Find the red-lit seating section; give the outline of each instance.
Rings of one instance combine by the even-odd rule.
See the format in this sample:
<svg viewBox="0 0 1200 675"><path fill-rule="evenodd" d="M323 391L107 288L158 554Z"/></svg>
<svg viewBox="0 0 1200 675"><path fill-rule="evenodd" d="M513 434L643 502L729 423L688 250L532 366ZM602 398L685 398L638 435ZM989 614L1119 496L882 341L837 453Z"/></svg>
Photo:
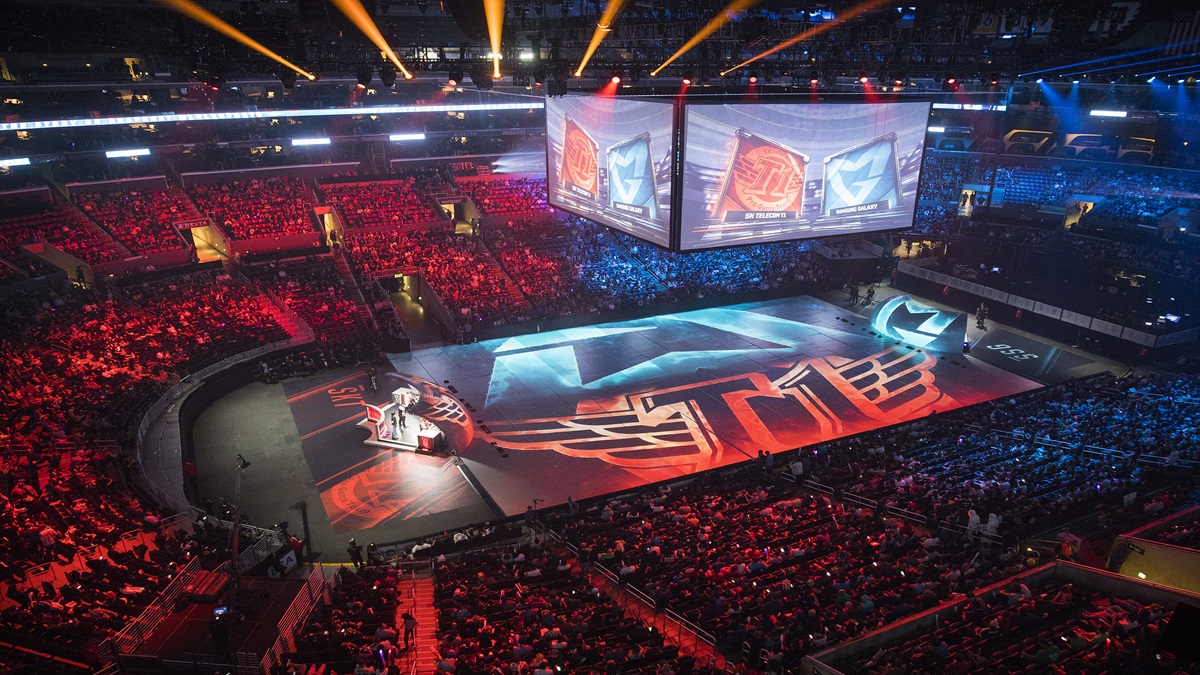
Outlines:
<svg viewBox="0 0 1200 675"><path fill-rule="evenodd" d="M493 178L485 180L458 180L457 187L459 192L471 198L483 213L488 216L545 212L550 210L547 201L545 180L524 178L509 179Z"/></svg>
<svg viewBox="0 0 1200 675"><path fill-rule="evenodd" d="M692 668L692 657L681 657L678 648L665 644L661 633L626 615L623 606L596 588L575 559L567 559L544 550L525 546L476 552L437 565L435 594L439 611L438 669L447 672L513 672L543 670L550 672L602 672L636 674L660 673L663 666ZM692 673L711 673L710 668L696 667Z"/></svg>
<svg viewBox="0 0 1200 675"><path fill-rule="evenodd" d="M231 239L240 240L313 232L317 231L312 215L313 197L309 188L302 179L289 176L274 176L261 178L241 179L226 182L198 184L190 187L188 193L199 211L213 218Z"/></svg>
<svg viewBox="0 0 1200 675"><path fill-rule="evenodd" d="M320 187L324 194L326 203L337 206L345 219L344 224L347 229L391 226L440 220L426 196L425 184L412 175L398 180L358 183L327 184Z"/></svg>
<svg viewBox="0 0 1200 675"><path fill-rule="evenodd" d="M292 310L320 336L330 341L352 341L368 335L370 331L368 314L354 302L352 291L341 277L330 256L309 259L292 259L248 267L247 274L259 282L261 287Z"/></svg>
<svg viewBox="0 0 1200 675"><path fill-rule="evenodd" d="M175 189L162 190L132 190L113 192L79 194L74 196L75 203L87 216L110 232L130 250L137 253L155 253L183 248L185 244L173 224L178 222L197 218L198 214L184 193Z"/></svg>
<svg viewBox="0 0 1200 675"><path fill-rule="evenodd" d="M67 206L56 205L50 208L3 213L0 217L0 253L21 268L26 257L19 249L20 245L44 242L51 244L86 263L95 264L124 258L128 255L113 239L100 230L77 211Z"/></svg>
<svg viewBox="0 0 1200 675"><path fill-rule="evenodd" d="M356 233L348 236L347 251L359 267L381 273L404 269L417 269L421 271L446 308L469 327L483 327L524 320L530 317L529 305L483 246L475 240L455 235L447 228L376 233Z"/></svg>

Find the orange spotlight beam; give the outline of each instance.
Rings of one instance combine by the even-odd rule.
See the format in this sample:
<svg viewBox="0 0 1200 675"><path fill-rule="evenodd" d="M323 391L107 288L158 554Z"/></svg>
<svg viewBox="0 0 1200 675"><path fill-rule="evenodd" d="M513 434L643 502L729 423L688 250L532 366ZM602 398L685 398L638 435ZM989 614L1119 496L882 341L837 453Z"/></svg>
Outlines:
<svg viewBox="0 0 1200 675"><path fill-rule="evenodd" d="M388 44L375 24L359 0L330 0L333 4L357 26L387 57L403 75L404 79L409 80L413 79L413 75L400 61L396 54Z"/></svg>
<svg viewBox="0 0 1200 675"><path fill-rule="evenodd" d="M315 76L292 63L210 12L197 5L189 0L157 0L176 11L227 36L253 49L279 63L291 69L310 80L314 80Z"/></svg>
<svg viewBox="0 0 1200 675"><path fill-rule="evenodd" d="M889 4L890 0L870 0L849 9L842 15L829 22L817 25L745 61L722 72L722 76L726 75L767 56L774 54L798 43L816 36L832 28L839 23L850 20L885 5Z"/></svg>
<svg viewBox="0 0 1200 675"><path fill-rule="evenodd" d="M611 30L611 25L625 0L609 0L593 34L589 45L578 67L574 73L575 77L580 77L584 69L594 54L603 39Z"/></svg>
<svg viewBox="0 0 1200 675"><path fill-rule="evenodd" d="M505 0L484 0L485 17L488 28L493 64L493 78L501 78L500 65L501 43L505 5Z"/></svg>
<svg viewBox="0 0 1200 675"><path fill-rule="evenodd" d="M693 48L709 36L731 20L730 16L746 10L757 4L759 0L734 0L711 20L660 66L650 73L653 77L675 60Z"/></svg>

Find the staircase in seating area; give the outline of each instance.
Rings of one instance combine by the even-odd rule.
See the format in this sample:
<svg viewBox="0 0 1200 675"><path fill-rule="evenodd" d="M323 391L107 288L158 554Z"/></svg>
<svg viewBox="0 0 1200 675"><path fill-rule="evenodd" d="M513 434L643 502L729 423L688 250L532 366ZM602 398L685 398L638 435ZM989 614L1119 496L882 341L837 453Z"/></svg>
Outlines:
<svg viewBox="0 0 1200 675"><path fill-rule="evenodd" d="M198 220L204 217L182 188L171 186L168 191L180 202L185 205L188 210L184 213L175 214L175 221L180 222Z"/></svg>
<svg viewBox="0 0 1200 675"><path fill-rule="evenodd" d="M347 293L356 305L356 313L362 326L369 326L378 334L379 328L373 313L367 304L355 277L341 250L337 250L333 253L335 266L343 282Z"/></svg>
<svg viewBox="0 0 1200 675"><path fill-rule="evenodd" d="M406 575L405 579L400 585L401 594L396 613L396 625L399 635L397 646L403 649L403 619L401 615L406 612L412 614L417 620L416 638L414 646L402 653L398 665L403 675L413 672L414 664L416 674L433 674L438 672L437 665L439 658L437 651L438 641L437 637L438 613L434 603L434 582L430 570L422 570L415 575L415 584L412 576Z"/></svg>
<svg viewBox="0 0 1200 675"><path fill-rule="evenodd" d="M257 299L265 314L271 316L288 334L294 340L303 341L312 340L312 331L302 320L293 313L286 311L275 303L271 298L264 294L260 294Z"/></svg>
<svg viewBox="0 0 1200 675"><path fill-rule="evenodd" d="M489 275L504 280L504 296L510 299L512 303L520 307L527 312L532 312L532 306L518 285L506 273L498 261L483 244L479 242L479 250L484 254L483 259L488 268Z"/></svg>

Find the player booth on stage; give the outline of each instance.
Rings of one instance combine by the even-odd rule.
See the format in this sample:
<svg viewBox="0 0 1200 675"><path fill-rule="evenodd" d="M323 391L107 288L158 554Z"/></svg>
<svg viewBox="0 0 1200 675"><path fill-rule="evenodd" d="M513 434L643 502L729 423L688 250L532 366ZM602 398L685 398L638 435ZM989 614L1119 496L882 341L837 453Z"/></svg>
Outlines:
<svg viewBox="0 0 1200 675"><path fill-rule="evenodd" d="M444 435L441 429L431 421L415 415L411 411L420 395L417 390L406 386L392 391L392 401L380 406L365 404L366 417L357 424L368 431L371 435L363 442L368 445L408 451L436 452L442 450L445 445Z"/></svg>

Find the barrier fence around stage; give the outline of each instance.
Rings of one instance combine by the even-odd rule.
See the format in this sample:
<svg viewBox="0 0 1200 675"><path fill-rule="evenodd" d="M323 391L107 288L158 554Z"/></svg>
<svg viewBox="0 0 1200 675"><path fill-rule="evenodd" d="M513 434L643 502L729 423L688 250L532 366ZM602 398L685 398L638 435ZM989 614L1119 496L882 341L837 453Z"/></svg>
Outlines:
<svg viewBox="0 0 1200 675"><path fill-rule="evenodd" d="M1015 307L1068 324L1100 333L1144 347L1159 348L1194 341L1200 338L1200 327L1161 335L1156 335L1036 301L905 262L898 262L897 269L900 273L966 292L975 296Z"/></svg>
<svg viewBox="0 0 1200 675"><path fill-rule="evenodd" d="M151 425L171 406L200 387L207 378L236 365L247 362L275 351L295 347L312 342L312 331L309 327L303 337L290 338L265 345L228 357L182 378L180 382L170 388L148 407L142 417L135 436L135 454L145 486L159 502L178 512L185 512L190 507L181 490L173 495L167 486L182 486L183 459L179 458L179 467L157 466L161 481L153 479L147 469L144 455L146 435ZM180 482L169 480L165 473L168 469L179 472ZM296 324L304 328L308 325L301 321Z"/></svg>

